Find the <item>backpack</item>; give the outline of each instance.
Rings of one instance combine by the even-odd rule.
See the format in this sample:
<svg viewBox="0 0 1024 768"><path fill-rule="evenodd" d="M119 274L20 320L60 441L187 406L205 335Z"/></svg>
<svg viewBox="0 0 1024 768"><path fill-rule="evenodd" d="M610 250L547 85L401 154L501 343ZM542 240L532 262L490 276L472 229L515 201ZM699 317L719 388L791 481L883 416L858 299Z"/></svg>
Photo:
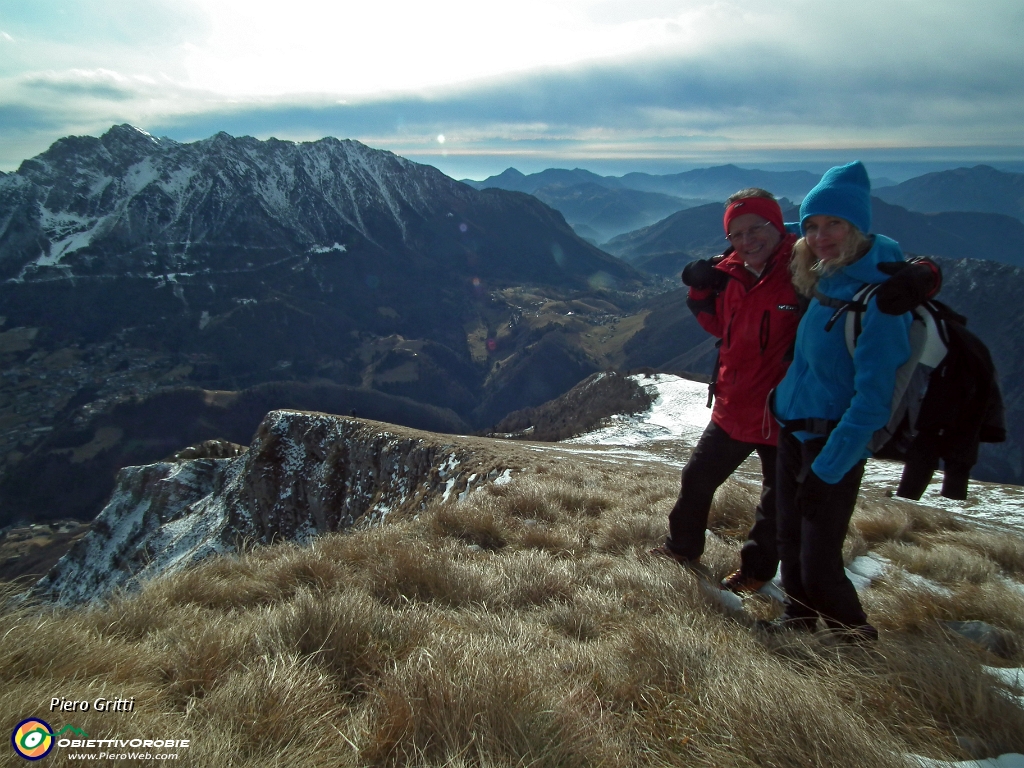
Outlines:
<svg viewBox="0 0 1024 768"><path fill-rule="evenodd" d="M903 461L905 465L896 496L918 500L924 492L941 460L944 464L943 497L966 500L969 471L977 463L979 442L1004 442L1006 437L1003 403L991 354L983 342L966 328L966 318L935 299L926 301L913 311L913 320L909 329L911 356L897 371L889 421L873 435L868 447L874 457ZM880 284L867 284L849 302L817 294L818 301L836 310L826 325L827 331L845 314L844 330L848 351L853 355L862 326L862 317Z"/></svg>

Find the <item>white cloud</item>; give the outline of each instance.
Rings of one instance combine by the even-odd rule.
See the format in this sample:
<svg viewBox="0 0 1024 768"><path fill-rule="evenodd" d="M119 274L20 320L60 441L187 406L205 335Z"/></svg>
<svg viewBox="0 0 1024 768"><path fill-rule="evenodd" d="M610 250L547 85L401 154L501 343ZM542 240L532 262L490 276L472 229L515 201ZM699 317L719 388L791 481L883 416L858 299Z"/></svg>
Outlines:
<svg viewBox="0 0 1024 768"><path fill-rule="evenodd" d="M423 152L573 153L577 156L649 157L743 148L880 147L1001 144L1024 147L1024 63L1017 50L1024 33L1024 5L1017 0L996 0L977 7L950 0L867 0L855 5L833 0L522 0L512 3L463 0L353 2L241 0L156 0L134 15L125 13L129 0L82 0L81 7L40 0L35 20L3 25L19 42L0 62L0 146L10 152L12 134L40 130L39 149L70 130L100 132L113 123L130 122L182 138L202 138L218 131L299 139L344 135L399 150L421 146ZM47 27L65 6L79 14ZM0 157L0 168L15 165L22 157Z"/></svg>

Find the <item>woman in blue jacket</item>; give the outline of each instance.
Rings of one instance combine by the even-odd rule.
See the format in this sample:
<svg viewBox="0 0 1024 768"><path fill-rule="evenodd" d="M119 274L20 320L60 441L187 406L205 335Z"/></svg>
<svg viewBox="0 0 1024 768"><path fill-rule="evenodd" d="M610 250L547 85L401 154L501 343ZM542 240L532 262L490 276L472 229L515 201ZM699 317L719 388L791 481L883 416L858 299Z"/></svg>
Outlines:
<svg viewBox="0 0 1024 768"><path fill-rule="evenodd" d="M868 235L871 223L870 182L862 162L831 168L800 205L802 239L794 246L793 277L797 290L812 299L798 329L793 362L776 391L774 411L783 428L778 445L778 544L787 605L783 618L772 626L812 631L820 617L830 629L853 641L876 640L878 632L868 622L853 585L846 576L842 559L842 544L853 512L872 434L888 422L897 369L908 359L910 314L894 315L882 313L871 299L863 316L862 330L852 356L845 340L845 317L829 325L838 308L867 283L883 283L889 276L878 269L880 264L904 260L898 243L881 235Z"/></svg>

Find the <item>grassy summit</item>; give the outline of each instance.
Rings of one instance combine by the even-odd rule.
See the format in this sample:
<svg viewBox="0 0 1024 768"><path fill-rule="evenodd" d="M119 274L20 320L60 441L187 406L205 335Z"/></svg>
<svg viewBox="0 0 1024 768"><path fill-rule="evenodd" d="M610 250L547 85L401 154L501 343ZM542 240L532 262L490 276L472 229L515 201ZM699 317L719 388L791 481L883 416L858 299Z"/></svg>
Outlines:
<svg viewBox="0 0 1024 768"><path fill-rule="evenodd" d="M307 548L282 542L150 581L140 592L77 610L11 604L0 617L0 710L10 725L35 714L58 728L69 722L94 737L191 739L178 764L205 766L901 766L906 752L950 760L1024 751L1024 710L982 665L1021 667L1024 648L1024 537L1007 529L974 528L940 509L867 495L853 521L845 552L849 559L872 551L896 565L861 595L882 636L877 648L839 648L827 637L764 637L725 613L683 568L644 553L662 537L678 485L675 468L654 462L613 463L609 454L536 451L537 460L504 485L492 484L379 527L319 537ZM757 487L740 475L716 497L706 563L718 578L735 567ZM1005 629L1007 656L1001 659L944 628L947 620L980 620ZM136 698L132 713L45 711L54 695L77 700ZM774 617L780 605L753 597L744 605L748 617ZM62 765L69 750L55 750L47 760Z"/></svg>

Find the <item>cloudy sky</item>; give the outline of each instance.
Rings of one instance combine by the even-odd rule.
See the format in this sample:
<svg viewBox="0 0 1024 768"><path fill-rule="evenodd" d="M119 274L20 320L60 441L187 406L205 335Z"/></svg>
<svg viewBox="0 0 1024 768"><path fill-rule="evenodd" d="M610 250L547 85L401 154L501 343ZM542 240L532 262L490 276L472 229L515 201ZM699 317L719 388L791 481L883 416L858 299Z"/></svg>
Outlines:
<svg viewBox="0 0 1024 768"><path fill-rule="evenodd" d="M862 0L856 3L818 0L360 0L0 0L0 170L10 171L66 134L100 135L114 123L128 122L157 135L190 142L219 132L306 141L329 135L353 139L437 166L452 176L482 178L512 165L526 172L552 167L584 167L610 174L638 170L669 172L724 162L757 165L790 161L811 167L852 159L960 163L981 161L1024 170L1024 3L1019 0Z"/></svg>

